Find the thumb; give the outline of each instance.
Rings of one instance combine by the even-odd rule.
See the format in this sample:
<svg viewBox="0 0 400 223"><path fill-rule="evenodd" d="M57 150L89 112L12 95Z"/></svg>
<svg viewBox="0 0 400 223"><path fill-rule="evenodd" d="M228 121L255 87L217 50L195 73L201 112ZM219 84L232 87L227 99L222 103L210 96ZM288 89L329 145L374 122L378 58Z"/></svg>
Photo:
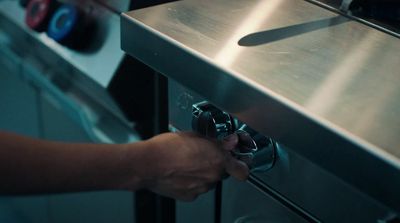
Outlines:
<svg viewBox="0 0 400 223"><path fill-rule="evenodd" d="M234 134L229 135L224 138L223 138L222 142L222 146L224 150L228 151L232 151L237 145L239 141L238 135L236 133L232 133Z"/></svg>
<svg viewBox="0 0 400 223"><path fill-rule="evenodd" d="M243 181L247 179L249 174L249 169L247 165L247 164L242 161L236 159L232 157L230 157L227 161L226 166L225 168L227 173L233 177L241 181Z"/></svg>

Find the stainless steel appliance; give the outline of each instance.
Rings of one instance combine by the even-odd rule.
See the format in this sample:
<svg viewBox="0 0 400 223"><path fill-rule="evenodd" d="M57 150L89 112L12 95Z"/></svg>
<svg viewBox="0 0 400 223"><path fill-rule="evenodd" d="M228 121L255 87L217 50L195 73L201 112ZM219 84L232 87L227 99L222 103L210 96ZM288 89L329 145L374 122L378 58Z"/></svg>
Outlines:
<svg viewBox="0 0 400 223"><path fill-rule="evenodd" d="M214 132L234 131L244 124L253 129L253 133L275 142L273 167L261 171L253 170L247 183L239 183L231 179L225 181L213 191L200 197L198 201L188 204L178 202L176 208L176 222L397 222L400 211L400 170L398 104L400 75L397 71L399 44L398 34L376 23L372 23L339 8L346 1L256 0L233 0L201 1L189 0L175 2L125 13L122 20L122 48L128 53L169 78L169 116L172 130L190 130L192 121L197 122L201 111L205 112L202 126L193 128ZM270 162L271 153L266 157L256 152L252 156ZM236 122L241 125L231 125Z"/></svg>

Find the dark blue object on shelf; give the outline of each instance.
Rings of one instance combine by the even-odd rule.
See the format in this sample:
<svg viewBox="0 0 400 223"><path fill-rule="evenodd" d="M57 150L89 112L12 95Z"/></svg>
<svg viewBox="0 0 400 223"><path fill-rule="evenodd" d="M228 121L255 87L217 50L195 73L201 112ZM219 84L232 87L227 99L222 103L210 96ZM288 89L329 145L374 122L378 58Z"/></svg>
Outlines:
<svg viewBox="0 0 400 223"><path fill-rule="evenodd" d="M47 32L48 36L58 42L63 43L69 39L76 31L78 25L79 17L79 13L78 9L74 6L72 5L66 4L59 7L59 8L54 14L49 24Z"/></svg>

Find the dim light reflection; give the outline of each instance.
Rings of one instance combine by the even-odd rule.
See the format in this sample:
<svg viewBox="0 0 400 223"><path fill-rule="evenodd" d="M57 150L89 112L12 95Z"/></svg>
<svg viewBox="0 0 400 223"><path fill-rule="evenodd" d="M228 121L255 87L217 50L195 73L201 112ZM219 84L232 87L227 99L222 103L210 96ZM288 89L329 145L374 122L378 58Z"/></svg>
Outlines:
<svg viewBox="0 0 400 223"><path fill-rule="evenodd" d="M248 15L245 19L232 34L231 37L221 49L215 57L215 59L220 65L225 66L230 66L237 58L241 52L245 48L238 45L238 40L247 34L255 32L268 18L272 16L274 11L278 8L280 4L286 0L265 0L259 2L259 4L255 5Z"/></svg>
<svg viewBox="0 0 400 223"><path fill-rule="evenodd" d="M354 127L355 131L361 133L359 134L366 135L375 136L378 134L385 134L385 138L387 137L387 133L380 132L376 132L376 128L383 128L387 127L386 124L382 125L383 123L379 121L375 121L377 116L378 118L385 110L391 106L396 106L391 103L396 96L396 92L399 92L399 89L395 87L388 87L378 91L374 91L374 102L370 105L370 109L364 110L358 121ZM398 61L398 57L393 57L389 52L381 59L389 64L394 64ZM393 141L385 140L385 143L389 144L394 145L398 144L398 138L394 136ZM400 130L399 122L395 122L394 125L398 127L394 129ZM400 148L399 144L396 148ZM380 65L384 67L384 64ZM389 115L388 113L384 115Z"/></svg>
<svg viewBox="0 0 400 223"><path fill-rule="evenodd" d="M328 74L326 79L320 84L318 88L314 93L312 97L305 103L305 107L309 110L313 111L320 115L324 116L331 112L334 107L341 96L357 75L361 74L360 70L363 68L366 63L368 63L368 59L374 54L370 45L372 41L372 39L376 37L372 34L367 34L364 39L361 40L357 46L351 47L351 50L349 50L348 54L344 55L341 61L332 72ZM367 52L366 49L371 49L371 51Z"/></svg>

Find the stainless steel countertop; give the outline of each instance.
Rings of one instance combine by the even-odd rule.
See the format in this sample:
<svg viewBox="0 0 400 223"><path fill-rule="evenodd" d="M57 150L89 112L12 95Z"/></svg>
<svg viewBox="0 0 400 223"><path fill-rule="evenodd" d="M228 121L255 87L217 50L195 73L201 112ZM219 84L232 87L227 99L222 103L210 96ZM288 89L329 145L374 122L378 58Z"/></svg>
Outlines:
<svg viewBox="0 0 400 223"><path fill-rule="evenodd" d="M400 106L400 43L399 39L304 1L297 0L185 0L129 12L122 16L122 49L160 72L197 92L221 108L227 110L259 131L271 136L345 181L400 212Z"/></svg>

